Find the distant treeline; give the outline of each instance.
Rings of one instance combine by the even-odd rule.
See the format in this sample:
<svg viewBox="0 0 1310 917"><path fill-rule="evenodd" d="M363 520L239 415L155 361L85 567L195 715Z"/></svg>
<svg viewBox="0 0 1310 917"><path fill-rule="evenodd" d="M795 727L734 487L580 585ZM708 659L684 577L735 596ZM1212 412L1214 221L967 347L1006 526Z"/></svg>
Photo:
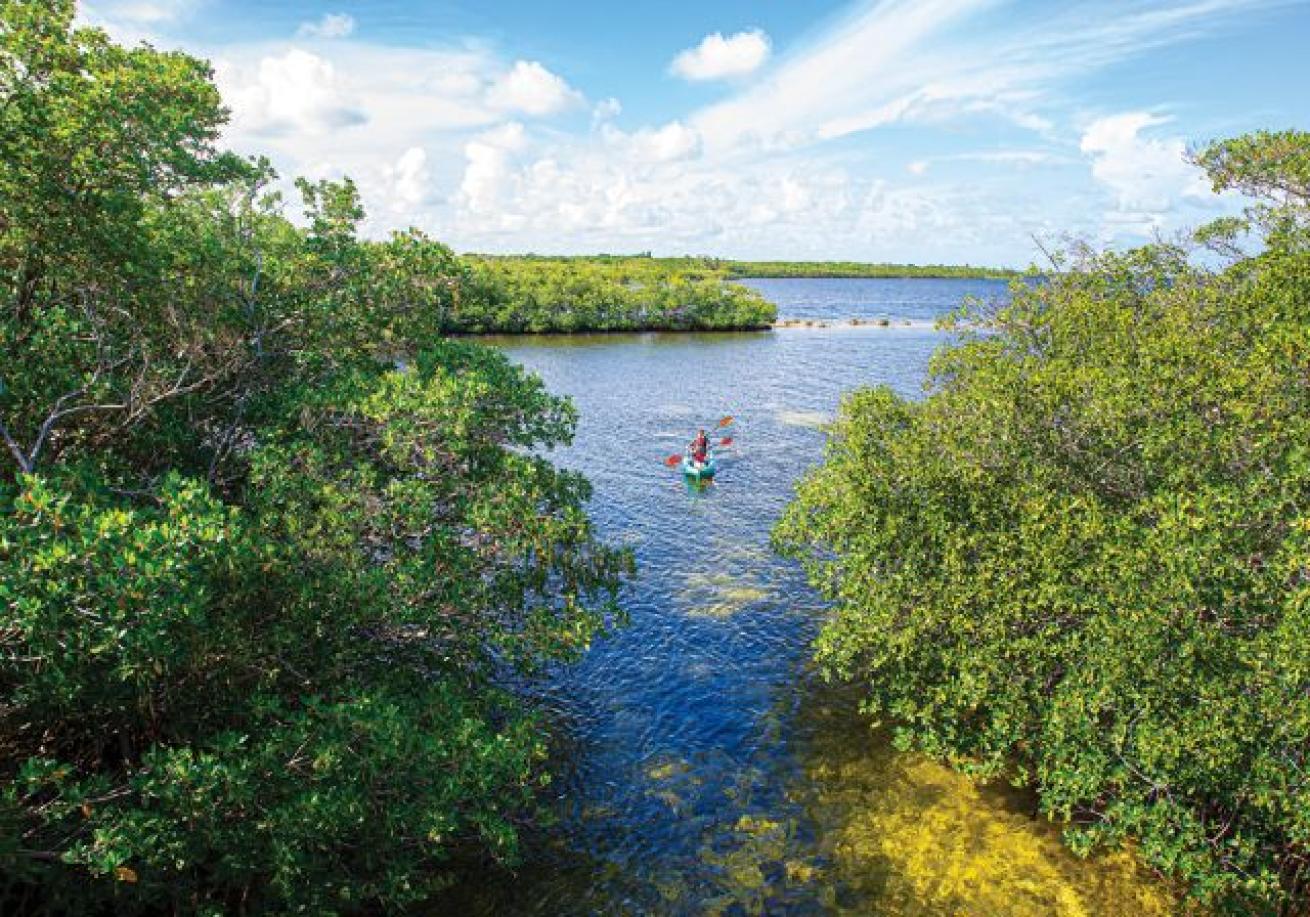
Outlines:
<svg viewBox="0 0 1310 917"><path fill-rule="evenodd" d="M743 261L701 256L658 258L648 253L632 254L603 254L583 256L518 255L508 256L471 256L483 261L501 263L511 262L537 264L619 266L636 270L646 268L694 275L726 277L730 279L749 278L904 278L909 277L991 279L1011 279L1021 276L1022 272L1010 269L968 265L873 263L846 261Z"/></svg>
<svg viewBox="0 0 1310 917"><path fill-rule="evenodd" d="M450 330L465 333L544 333L548 332L686 330L748 330L768 328L776 320L776 307L756 291L732 282L728 269L692 259L660 259L609 256L573 258L467 256L464 260L468 273L463 295L451 314Z"/></svg>
<svg viewBox="0 0 1310 917"><path fill-rule="evenodd" d="M1008 269L959 265L923 265L883 263L837 262L795 262L777 261L755 262L731 261L725 263L730 276L737 278L929 278L1006 279L1020 277L1020 272Z"/></svg>

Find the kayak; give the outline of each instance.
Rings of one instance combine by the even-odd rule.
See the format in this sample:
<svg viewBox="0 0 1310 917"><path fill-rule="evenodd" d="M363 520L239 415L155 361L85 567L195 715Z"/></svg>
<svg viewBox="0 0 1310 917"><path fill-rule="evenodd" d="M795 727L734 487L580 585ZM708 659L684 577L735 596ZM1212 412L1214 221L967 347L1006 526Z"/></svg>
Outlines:
<svg viewBox="0 0 1310 917"><path fill-rule="evenodd" d="M696 463L687 455L682 461L682 470L684 475L698 480L712 478L717 470L717 463L712 455L703 463Z"/></svg>

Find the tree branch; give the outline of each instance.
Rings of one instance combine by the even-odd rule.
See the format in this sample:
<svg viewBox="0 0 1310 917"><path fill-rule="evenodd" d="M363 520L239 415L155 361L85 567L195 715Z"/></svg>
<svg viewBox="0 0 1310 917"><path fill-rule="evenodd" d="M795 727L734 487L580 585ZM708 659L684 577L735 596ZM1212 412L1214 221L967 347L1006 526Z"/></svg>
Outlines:
<svg viewBox="0 0 1310 917"><path fill-rule="evenodd" d="M32 471L32 463L12 435L4 423L0 421L0 436L17 462L22 473L29 475Z"/></svg>

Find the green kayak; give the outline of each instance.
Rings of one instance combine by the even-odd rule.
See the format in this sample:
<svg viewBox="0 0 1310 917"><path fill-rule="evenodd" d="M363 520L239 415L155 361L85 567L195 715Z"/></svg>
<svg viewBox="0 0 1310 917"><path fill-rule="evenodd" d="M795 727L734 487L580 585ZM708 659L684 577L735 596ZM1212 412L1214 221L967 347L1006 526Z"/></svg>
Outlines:
<svg viewBox="0 0 1310 917"><path fill-rule="evenodd" d="M683 474L688 477L699 480L712 478L717 470L716 460L711 454L704 463L696 463L688 456L684 457L682 468Z"/></svg>

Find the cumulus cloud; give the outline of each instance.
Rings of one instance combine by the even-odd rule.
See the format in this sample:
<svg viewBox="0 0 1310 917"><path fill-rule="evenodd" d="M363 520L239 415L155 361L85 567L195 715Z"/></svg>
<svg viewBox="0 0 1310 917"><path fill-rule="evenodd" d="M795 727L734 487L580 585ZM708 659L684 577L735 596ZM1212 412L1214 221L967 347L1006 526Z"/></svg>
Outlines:
<svg viewBox="0 0 1310 917"><path fill-rule="evenodd" d="M760 72L770 53L764 33L710 36L680 56L686 79L759 73L721 102L654 122L635 122L599 83L593 105L546 61L519 60L475 39L438 47L321 40L345 27L320 19L299 40L190 48L212 59L233 120L224 140L242 153L269 153L284 176L355 177L374 221L365 226L372 235L412 223L463 249L711 251L740 256L861 257L877 260L1015 260L1029 252L1029 235L1053 214L1061 229L1091 233L1110 223L1141 228L1163 221L1169 199L1193 202L1191 177L1177 170L1181 144L1154 114L1129 113L1085 126L1071 124L1062 81L1210 27L1215 17L1257 5L1263 0L1142 0L1111 20L1086 2L1033 9L1020 26L987 29L997 0L863 0L851 3L851 15ZM826 140L901 122L951 128L907 166L892 165L853 144L825 146ZM1071 164L1082 183L1053 205L1044 172L1017 181L1015 169ZM994 141L1015 147L962 153L960 145L988 120L1006 122ZM946 160L995 162L1001 167L969 170L941 167ZM542 127L538 121L573 109L579 117ZM755 56L743 53L742 35L757 34ZM154 0L175 11L203 0ZM1041 137L1014 140L1014 125Z"/></svg>
<svg viewBox="0 0 1310 917"><path fill-rule="evenodd" d="M841 255L879 260L964 260L1000 239L1024 238L1034 220L1021 212L1030 202L1013 206L999 195L989 200L981 192L936 186L908 188L849 174L842 165L784 158L761 159L730 170L703 160L638 163L620 149L555 149L542 154L532 148L513 158L492 150L471 150L476 194L461 195L452 225L460 227L460 246L477 250L602 250L651 248L664 251L744 252L759 256L823 258Z"/></svg>
<svg viewBox="0 0 1310 917"><path fill-rule="evenodd" d="M645 128L632 133L626 133L611 127L602 133L610 145L636 160L644 162L671 162L692 158L699 154L701 143L699 135L695 130L678 121L673 121L659 128Z"/></svg>
<svg viewBox="0 0 1310 917"><path fill-rule="evenodd" d="M364 123L368 117L361 108L351 102L337 83L336 69L330 61L300 49L293 48L282 54L262 58L253 73L244 79L229 73L224 95L233 112L234 128L256 135L278 135L296 132L318 135Z"/></svg>
<svg viewBox="0 0 1310 917"><path fill-rule="evenodd" d="M469 212L486 216L515 217L506 211L505 199L513 191L515 155L527 146L526 131L521 123L511 122L480 134L465 145L464 152L467 161L458 195L458 202Z"/></svg>
<svg viewBox="0 0 1310 917"><path fill-rule="evenodd" d="M410 208L424 203L429 199L432 182L432 177L428 167L427 152L421 147L416 146L408 148L393 165L387 168L386 175L391 185L391 201L393 207Z"/></svg>
<svg viewBox="0 0 1310 917"><path fill-rule="evenodd" d="M1092 176L1109 191L1115 202L1113 221L1123 225L1136 225L1145 233L1161 224L1163 217L1185 198L1208 198L1210 190L1201 172L1186 160L1186 143L1179 137L1157 139L1143 136L1143 132L1168 123L1172 119L1146 112L1134 111L1101 118L1087 125L1080 142L1080 150L1090 158Z"/></svg>
<svg viewBox="0 0 1310 917"><path fill-rule="evenodd" d="M727 36L717 32L706 36L698 45L680 52L670 64L670 72L688 81L704 81L743 76L755 72L767 61L771 53L771 41L762 30L754 29Z"/></svg>
<svg viewBox="0 0 1310 917"><path fill-rule="evenodd" d="M534 116L544 116L554 114L580 104L583 99L581 94L568 85L564 79L549 70L539 62L520 60L507 72L499 77L488 90L487 99L492 106L509 111L515 111Z"/></svg>
<svg viewBox="0 0 1310 917"><path fill-rule="evenodd" d="M324 15L317 21L301 23L296 34L301 37L324 39L338 39L347 37L355 32L356 22L352 16L343 13L339 14L329 13Z"/></svg>

